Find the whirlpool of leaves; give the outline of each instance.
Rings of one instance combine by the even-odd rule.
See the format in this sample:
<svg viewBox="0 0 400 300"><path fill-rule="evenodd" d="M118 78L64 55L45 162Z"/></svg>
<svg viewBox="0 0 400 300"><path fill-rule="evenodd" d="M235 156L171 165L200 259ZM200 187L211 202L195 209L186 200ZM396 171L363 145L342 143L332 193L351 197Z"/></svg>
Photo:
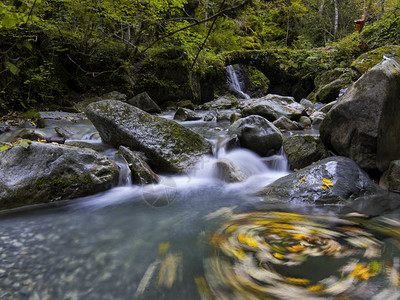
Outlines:
<svg viewBox="0 0 400 300"><path fill-rule="evenodd" d="M213 254L204 260L205 276L214 299L387 299L399 299L399 290L400 278L399 273L400 261L399 242L400 222L382 216L377 220L371 220L359 215L348 215L341 217L329 215L308 216L299 214L282 212L259 212L233 215L231 219L218 228L211 237L211 244L214 249Z"/></svg>

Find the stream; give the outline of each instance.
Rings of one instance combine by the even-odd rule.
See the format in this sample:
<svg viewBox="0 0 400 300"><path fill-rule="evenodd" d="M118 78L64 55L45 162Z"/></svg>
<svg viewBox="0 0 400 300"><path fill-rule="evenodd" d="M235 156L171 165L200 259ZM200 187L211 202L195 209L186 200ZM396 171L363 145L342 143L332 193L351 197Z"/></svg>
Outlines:
<svg viewBox="0 0 400 300"><path fill-rule="evenodd" d="M286 157L281 153L269 159L263 159L244 149L225 151L224 136L229 123L193 121L181 123L200 133L216 145L213 157L205 157L195 170L184 176L162 176L159 184L134 186L125 178L130 175L125 171L119 186L97 195L50 204L0 212L0 299L25 299L34 300L59 299L275 299L399 299L400 271L400 213L390 212L383 216L368 218L355 213L343 216L335 213L335 208L271 203L263 203L263 211L258 211L257 205L261 200L253 193L258 189L289 173ZM215 176L215 160L226 156L253 174L248 180L240 183L225 183ZM102 145L94 127L83 118L63 128L74 132L73 139ZM46 130L52 130L60 124L49 117ZM115 150L104 146L104 154L112 156ZM162 117L171 118L169 113Z"/></svg>

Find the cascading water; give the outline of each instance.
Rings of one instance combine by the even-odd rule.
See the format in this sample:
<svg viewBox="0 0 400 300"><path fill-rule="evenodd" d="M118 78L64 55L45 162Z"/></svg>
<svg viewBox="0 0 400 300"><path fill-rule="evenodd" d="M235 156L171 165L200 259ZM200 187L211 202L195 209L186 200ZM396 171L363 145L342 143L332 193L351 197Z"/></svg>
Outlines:
<svg viewBox="0 0 400 300"><path fill-rule="evenodd" d="M0 212L0 299L86 299L90 300L129 299L194 299L335 299L399 299L400 239L398 232L400 214L395 212L376 218L364 219L360 216L337 216L329 210L324 212L320 208L291 206L283 201L264 201L253 193L288 172L284 152L268 158L261 158L246 149L227 150L227 138L221 137L215 144L214 156L206 158L190 176L162 176L159 184L139 186L128 184L129 172L125 162L119 162L122 172L121 185L108 191L76 200L21 210ZM252 175L246 180L238 183L227 183L216 178L214 171L217 160L228 159ZM117 150L113 149L103 153L110 156ZM256 205L262 202L262 211L257 211ZM384 238L385 232L392 236Z"/></svg>
<svg viewBox="0 0 400 300"><path fill-rule="evenodd" d="M227 78L229 88L234 91L239 95L245 99L250 99L250 96L242 91L242 87L237 75L237 74L233 66L232 65L228 65L226 68L226 69L228 76L228 80Z"/></svg>

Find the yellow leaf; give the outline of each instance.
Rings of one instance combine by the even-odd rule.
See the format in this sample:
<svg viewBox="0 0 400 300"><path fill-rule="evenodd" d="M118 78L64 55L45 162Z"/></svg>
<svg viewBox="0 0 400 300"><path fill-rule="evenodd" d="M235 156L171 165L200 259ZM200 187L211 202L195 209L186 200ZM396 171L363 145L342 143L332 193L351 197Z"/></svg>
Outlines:
<svg viewBox="0 0 400 300"><path fill-rule="evenodd" d="M308 248L302 245L295 245L291 247L287 247L288 250L292 252L299 252L307 249Z"/></svg>
<svg viewBox="0 0 400 300"><path fill-rule="evenodd" d="M207 283L204 277L195 277L195 282L198 292L200 296L200 299L205 300L211 300L212 298L211 294L208 287Z"/></svg>
<svg viewBox="0 0 400 300"><path fill-rule="evenodd" d="M314 292L322 291L324 288L325 287L321 284L315 284L317 285L313 285L306 288L308 289L305 290L309 291Z"/></svg>
<svg viewBox="0 0 400 300"><path fill-rule="evenodd" d="M298 180L300 183L305 182L307 181L305 177L304 176Z"/></svg>
<svg viewBox="0 0 400 300"><path fill-rule="evenodd" d="M247 257L244 251L241 249L235 250L237 249L233 249L231 250L232 252L238 259L242 260L246 258Z"/></svg>
<svg viewBox="0 0 400 300"><path fill-rule="evenodd" d="M289 283L295 284L298 285L307 285L311 282L310 281L309 279L302 278L286 277L285 276L285 280Z"/></svg>
<svg viewBox="0 0 400 300"><path fill-rule="evenodd" d="M278 259L283 259L284 257L285 256L279 253L275 252L274 254L273 252L273 256Z"/></svg>
<svg viewBox="0 0 400 300"><path fill-rule="evenodd" d="M324 184L327 188L328 186L328 188L333 186L332 182L328 179L324 178L323 178L322 182L321 180L322 184Z"/></svg>
<svg viewBox="0 0 400 300"><path fill-rule="evenodd" d="M159 257L163 256L170 247L170 243L168 242L164 242L166 243L160 243L158 247L158 255Z"/></svg>

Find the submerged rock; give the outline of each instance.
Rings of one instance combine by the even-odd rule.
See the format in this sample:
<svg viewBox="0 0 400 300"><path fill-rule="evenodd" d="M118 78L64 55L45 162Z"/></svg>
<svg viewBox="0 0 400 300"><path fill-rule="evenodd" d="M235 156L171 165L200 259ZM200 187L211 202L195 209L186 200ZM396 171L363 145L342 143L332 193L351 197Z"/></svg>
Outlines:
<svg viewBox="0 0 400 300"><path fill-rule="evenodd" d="M293 97L282 96L271 94L257 99L244 101L241 105L242 111L242 116L258 115L263 117L272 122L276 120L282 116L284 116L292 120L299 118L305 110L304 106L296 102Z"/></svg>
<svg viewBox="0 0 400 300"><path fill-rule="evenodd" d="M132 105L140 109L149 113L160 113L161 111L160 107L156 104L146 92L137 95L127 101L127 103Z"/></svg>
<svg viewBox="0 0 400 300"><path fill-rule="evenodd" d="M377 65L359 79L327 114L320 126L320 131L322 140L333 147L338 154L352 158L361 168L373 171L386 171L390 161L400 158L400 116L400 64L392 60L387 60Z"/></svg>
<svg viewBox="0 0 400 300"><path fill-rule="evenodd" d="M62 145L32 142L27 149L20 146L15 146L8 150L0 151L0 191L0 209L5 209L34 204L74 198L93 194L110 188L118 183L118 168L114 162L90 149L83 149Z"/></svg>
<svg viewBox="0 0 400 300"><path fill-rule="evenodd" d="M310 165L312 163L329 156L329 154L324 145L322 141L318 138L311 135L299 135L295 136L289 136L284 138L283 145L284 150L287 155L288 160L290 165L292 169L300 169Z"/></svg>
<svg viewBox="0 0 400 300"><path fill-rule="evenodd" d="M256 194L260 196L266 201L289 202L304 202L313 204L337 204L350 202L356 198L363 196L371 195L384 192L378 185L374 183L362 169L352 160L348 158L339 156L337 157L329 157L311 165L297 172L288 175L277 180Z"/></svg>
<svg viewBox="0 0 400 300"><path fill-rule="evenodd" d="M249 149L262 156L270 155L277 151L281 149L283 137L278 128L277 128L270 122L264 118L257 115L253 115L248 117L240 119L234 123L229 127L228 133L232 135L236 134L239 140L242 147Z"/></svg>
<svg viewBox="0 0 400 300"><path fill-rule="evenodd" d="M159 179L158 175L154 173L145 161L139 154L132 151L128 148L123 146L120 146L118 151L120 155L122 155L128 164L131 171L132 184L143 184L158 183Z"/></svg>
<svg viewBox="0 0 400 300"><path fill-rule="evenodd" d="M252 175L244 169L239 165L234 162L234 161L227 158L221 158L223 159L218 160L216 164L217 178L229 183L234 182L240 182L245 180L247 179Z"/></svg>
<svg viewBox="0 0 400 300"><path fill-rule="evenodd" d="M178 172L184 172L193 167L201 158L205 154L211 153L211 144L198 134L174 121L151 115L133 106L119 101L105 100L88 105L87 115L99 132L101 137L104 142L118 148L122 145L128 147L134 151L140 151L144 153L149 160L150 165L155 171Z"/></svg>

